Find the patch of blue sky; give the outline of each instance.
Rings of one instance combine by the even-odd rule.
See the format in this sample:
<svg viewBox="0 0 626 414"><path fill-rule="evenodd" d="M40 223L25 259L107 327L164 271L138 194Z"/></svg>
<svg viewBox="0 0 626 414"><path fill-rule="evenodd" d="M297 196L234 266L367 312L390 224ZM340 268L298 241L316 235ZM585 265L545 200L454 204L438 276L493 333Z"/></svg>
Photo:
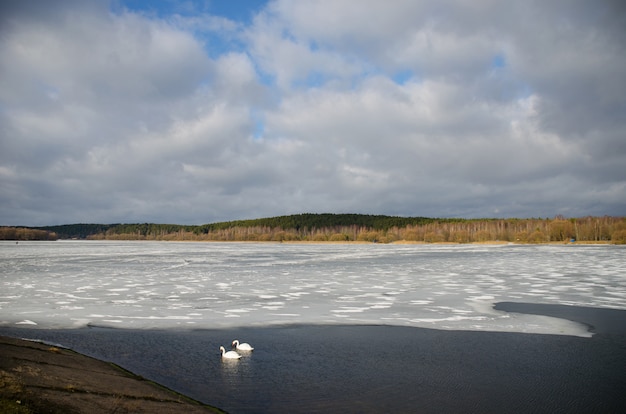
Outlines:
<svg viewBox="0 0 626 414"><path fill-rule="evenodd" d="M131 12L144 14L146 16L162 18L176 14L188 14L193 12L190 9L193 2L189 2L183 7L182 2L168 1L131 0L119 0L113 2L111 8L113 12L121 13L127 10Z"/></svg>
<svg viewBox="0 0 626 414"><path fill-rule="evenodd" d="M222 16L227 18L247 25L247 24L251 23L255 15L267 5L268 0L213 0L211 1L203 2L209 4L208 11L211 14Z"/></svg>
<svg viewBox="0 0 626 414"><path fill-rule="evenodd" d="M204 44L204 48L207 54L210 58L215 59L227 53L234 52L245 52L246 48L246 44L239 38L235 35L229 35L214 31L203 31L201 32L195 32L194 36Z"/></svg>
<svg viewBox="0 0 626 414"><path fill-rule="evenodd" d="M391 75L391 78L395 83L399 85L403 85L408 81L414 79L415 75L413 71L411 70L401 70Z"/></svg>
<svg viewBox="0 0 626 414"><path fill-rule="evenodd" d="M500 54L497 54L492 58L491 63L491 68L496 69L500 69L506 67L506 60L504 55Z"/></svg>
<svg viewBox="0 0 626 414"><path fill-rule="evenodd" d="M277 80L277 74L263 69L263 65L256 61L253 56L252 56L247 52L257 77L257 78L261 84L265 86L270 87L276 86Z"/></svg>
<svg viewBox="0 0 626 414"><path fill-rule="evenodd" d="M252 109L250 112L250 117L254 125L252 135L252 139L255 141L259 141L263 139L265 135L265 120L264 113L257 109Z"/></svg>
<svg viewBox="0 0 626 414"><path fill-rule="evenodd" d="M253 139L256 141L263 139L265 132L265 124L263 120L259 119L258 119L256 120L255 121L255 127L253 133Z"/></svg>
<svg viewBox="0 0 626 414"><path fill-rule="evenodd" d="M317 42L313 40L309 41L309 48L311 52L317 52L321 50L322 49L318 42Z"/></svg>
<svg viewBox="0 0 626 414"><path fill-rule="evenodd" d="M268 3L268 0L168 0L161 1L143 0L118 0L113 5L114 11L119 11L125 9L136 12L140 12L162 18L174 15L191 16L201 14L209 14L224 17L228 19L246 24L250 23L255 15Z"/></svg>
<svg viewBox="0 0 626 414"><path fill-rule="evenodd" d="M183 23L183 29L192 32L194 37L202 42L208 56L213 59L230 52L244 52L247 46L240 36L240 32L235 27L245 27L251 23L255 15L267 5L268 0L167 0L161 1L139 0L115 0L111 8L113 13L121 13L127 10L131 12L142 14L150 18L155 18L177 22L177 19L190 19ZM214 17L224 19L234 23L228 30L211 24L202 24L202 20L198 23L192 20L197 17Z"/></svg>

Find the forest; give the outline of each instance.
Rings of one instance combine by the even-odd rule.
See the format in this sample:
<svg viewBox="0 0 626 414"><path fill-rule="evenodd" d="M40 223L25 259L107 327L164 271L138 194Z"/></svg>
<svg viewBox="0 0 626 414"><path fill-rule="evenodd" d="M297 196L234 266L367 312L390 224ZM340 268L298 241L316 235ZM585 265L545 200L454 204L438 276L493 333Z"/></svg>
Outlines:
<svg viewBox="0 0 626 414"><path fill-rule="evenodd" d="M551 218L470 219L448 218L405 217L357 214L299 214L284 216L196 225L156 224L152 223L130 224L75 224L39 227L0 227L0 240L45 240L68 239L113 240L211 241L334 242L376 242L381 243L404 242L431 243L486 243L493 242L538 243L570 242L626 244L626 218L605 216L600 217L566 218L562 216Z"/></svg>
<svg viewBox="0 0 626 414"><path fill-rule="evenodd" d="M56 233L48 230L44 230L20 227L0 227L0 240L12 240L16 241L37 240L46 240L50 241L59 239Z"/></svg>

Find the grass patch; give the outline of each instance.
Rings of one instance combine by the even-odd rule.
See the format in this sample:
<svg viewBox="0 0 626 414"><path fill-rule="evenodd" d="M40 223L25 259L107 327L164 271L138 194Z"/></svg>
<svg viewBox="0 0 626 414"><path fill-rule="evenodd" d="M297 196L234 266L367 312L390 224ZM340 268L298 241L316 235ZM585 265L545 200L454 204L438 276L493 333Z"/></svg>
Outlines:
<svg viewBox="0 0 626 414"><path fill-rule="evenodd" d="M13 375L1 369L0 374L0 413L29 414L33 412L25 401L26 393L23 384Z"/></svg>

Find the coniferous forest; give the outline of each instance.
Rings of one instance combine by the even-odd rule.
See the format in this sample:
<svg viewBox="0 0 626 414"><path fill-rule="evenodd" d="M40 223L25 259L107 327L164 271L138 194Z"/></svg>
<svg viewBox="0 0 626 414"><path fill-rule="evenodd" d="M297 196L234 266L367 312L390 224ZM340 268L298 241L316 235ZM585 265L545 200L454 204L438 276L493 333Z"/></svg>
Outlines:
<svg viewBox="0 0 626 414"><path fill-rule="evenodd" d="M476 243L501 242L526 243L575 242L625 244L626 240L626 217L597 217L569 218L558 216L553 218L501 219L474 219L407 217L355 214L300 214L277 217L214 223L201 225L186 225L143 223L139 224L74 224L38 227L0 227L0 240L47 240L70 239L109 240L213 241L250 241L368 242Z"/></svg>

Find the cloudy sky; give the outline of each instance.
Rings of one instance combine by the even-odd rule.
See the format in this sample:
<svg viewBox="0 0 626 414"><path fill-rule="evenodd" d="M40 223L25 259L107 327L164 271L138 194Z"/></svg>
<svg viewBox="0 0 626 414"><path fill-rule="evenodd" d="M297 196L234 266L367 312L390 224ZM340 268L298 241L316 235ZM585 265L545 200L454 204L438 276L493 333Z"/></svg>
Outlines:
<svg viewBox="0 0 626 414"><path fill-rule="evenodd" d="M588 215L626 215L626 7L617 0L558 1L441 0L242 0L170 1L108 0L28 1L0 2L0 225L142 222L197 224L310 212L355 213L439 217L578 217Z"/></svg>

